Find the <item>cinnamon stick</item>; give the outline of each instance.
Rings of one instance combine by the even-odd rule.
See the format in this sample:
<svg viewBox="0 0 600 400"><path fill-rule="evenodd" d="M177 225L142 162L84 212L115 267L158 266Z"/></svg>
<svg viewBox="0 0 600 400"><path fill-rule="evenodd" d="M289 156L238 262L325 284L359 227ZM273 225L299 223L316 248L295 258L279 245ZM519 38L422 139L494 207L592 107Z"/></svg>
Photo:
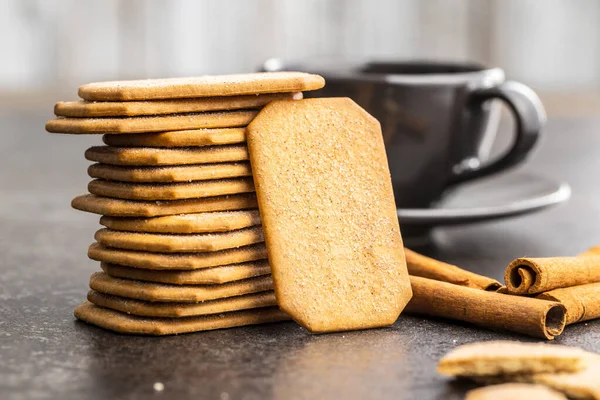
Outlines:
<svg viewBox="0 0 600 400"><path fill-rule="evenodd" d="M566 310L566 324L570 324L600 318L600 283L592 283L583 285L569 287L552 290L538 295L537 298L540 299L559 302L565 306Z"/></svg>
<svg viewBox="0 0 600 400"><path fill-rule="evenodd" d="M494 279L471 272L454 265L442 262L420 254L409 249L405 248L405 253L408 270L410 275L422 277L468 287L485 290L494 291L501 287L500 283Z"/></svg>
<svg viewBox="0 0 600 400"><path fill-rule="evenodd" d="M509 293L518 295L543 293L554 289L600 282L600 255L586 252L582 255L574 257L525 258L519 258L511 262L505 272L505 282Z"/></svg>
<svg viewBox="0 0 600 400"><path fill-rule="evenodd" d="M424 315L447 318L472 323L476 325L491 329L505 330L550 340L562 333L565 325L565 307L559 303L534 298L505 295L494 292L485 291L421 277L411 276L413 296L406 308L406 312Z"/></svg>

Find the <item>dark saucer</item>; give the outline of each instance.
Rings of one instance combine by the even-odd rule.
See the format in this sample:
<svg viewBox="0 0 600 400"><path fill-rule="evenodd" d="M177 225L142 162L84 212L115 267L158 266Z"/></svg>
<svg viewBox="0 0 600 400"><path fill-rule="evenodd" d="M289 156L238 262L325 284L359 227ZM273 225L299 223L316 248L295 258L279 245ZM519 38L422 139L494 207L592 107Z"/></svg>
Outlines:
<svg viewBox="0 0 600 400"><path fill-rule="evenodd" d="M433 227L474 223L506 218L532 213L566 202L570 198L571 190L567 183L527 173L517 173L504 174L464 185L447 194L441 202L432 208L424 209L397 209L402 232L404 238L414 243L428 241L429 232Z"/></svg>

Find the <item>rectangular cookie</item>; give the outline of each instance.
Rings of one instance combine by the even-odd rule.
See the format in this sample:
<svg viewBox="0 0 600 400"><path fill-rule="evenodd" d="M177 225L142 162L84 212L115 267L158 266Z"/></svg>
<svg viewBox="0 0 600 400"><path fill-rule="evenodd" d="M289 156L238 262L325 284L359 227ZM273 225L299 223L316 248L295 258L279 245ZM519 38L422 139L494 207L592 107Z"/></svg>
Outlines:
<svg viewBox="0 0 600 400"><path fill-rule="evenodd" d="M202 198L167 201L148 201L128 200L118 199L88 194L78 196L72 200L71 205L74 208L83 211L107 216L120 217L151 217L221 211L252 209L257 207L256 197L254 193L241 194Z"/></svg>
<svg viewBox="0 0 600 400"><path fill-rule="evenodd" d="M105 82L92 83L80 86L78 93L81 98L90 101L122 101L168 99L244 95L254 95L268 93L295 92L321 89L326 84L321 76L300 72L265 72L260 73L203 76L195 77Z"/></svg>
<svg viewBox="0 0 600 400"><path fill-rule="evenodd" d="M279 93L255 95L199 98L194 98L158 101L96 102L92 101L58 102L53 109L56 116L87 118L92 117L112 117L190 113L213 111L221 111L259 108L274 100L281 100L286 99L297 100L302 98L302 92L294 93Z"/></svg>
<svg viewBox="0 0 600 400"><path fill-rule="evenodd" d="M102 180L93 180L88 185L88 191L93 194L100 196L132 200L179 200L183 199L212 197L235 194L254 192L254 186L252 178L238 178L198 181L182 183L137 183L121 182Z"/></svg>
<svg viewBox="0 0 600 400"><path fill-rule="evenodd" d="M94 237L99 243L107 247L161 253L192 252L211 252L255 244L264 242L264 236L261 226L256 226L233 231L211 233L189 234L172 234L118 231L105 228L98 230Z"/></svg>
<svg viewBox="0 0 600 400"><path fill-rule="evenodd" d="M96 305L118 311L133 315L153 317L179 318L184 317L206 315L257 308L277 306L276 298L273 291L268 291L196 303L152 302L127 298L106 294L91 290L87 296L88 301Z"/></svg>
<svg viewBox="0 0 600 400"><path fill-rule="evenodd" d="M77 307L74 312L75 318L105 329L124 334L155 335L169 335L228 328L289 320L288 316L276 307L272 307L195 317L179 318L155 318L134 316L94 305L86 301Z"/></svg>
<svg viewBox="0 0 600 400"><path fill-rule="evenodd" d="M397 213L383 139L378 121L348 98L320 98L294 101L274 101L265 107L247 128L247 139L259 206L277 298L281 308L300 324L312 332L328 332L389 326L394 323L412 295L398 223Z"/></svg>
<svg viewBox="0 0 600 400"><path fill-rule="evenodd" d="M183 234L217 232L225 232L260 225L260 217L259 210L226 211L186 214L147 218L129 218L104 216L100 218L100 224L114 230L137 232L160 233L174 233Z"/></svg>
<svg viewBox="0 0 600 400"><path fill-rule="evenodd" d="M143 282L113 277L103 272L97 272L90 277L90 288L101 293L133 299L156 302L181 302L196 303L210 300L219 299L272 290L272 276L263 276L221 284L209 285L174 285L161 283Z"/></svg>
<svg viewBox="0 0 600 400"><path fill-rule="evenodd" d="M230 145L226 146L217 146L176 149L138 147L134 148L105 146L94 146L85 151L85 158L88 160L105 164L131 166L153 166L176 165L205 164L244 161L248 161L248 153L246 145Z"/></svg>
<svg viewBox="0 0 600 400"><path fill-rule="evenodd" d="M257 115L257 110L245 110L241 111L215 112L182 114L159 116L119 117L95 118L79 118L61 117L48 121L45 126L46 130L51 133L78 134L123 134L185 130L194 129L242 127L247 125Z"/></svg>
<svg viewBox="0 0 600 400"><path fill-rule="evenodd" d="M146 269L167 270L190 270L214 267L251 261L260 260L267 258L267 252L264 243L249 246L206 253L155 253L108 248L94 242L88 249L88 257L94 260L98 261L127 266Z"/></svg>
<svg viewBox="0 0 600 400"><path fill-rule="evenodd" d="M240 162L242 163L221 163L198 165L188 165L166 166L155 167L149 166L134 167L113 165L97 163L93 164L88 167L88 175L93 178L125 182L150 183L167 183L180 182L201 181L252 176L252 172L248 163Z"/></svg>
<svg viewBox="0 0 600 400"><path fill-rule="evenodd" d="M103 135L102 139L104 143L111 146L124 147L182 147L211 146L233 144L245 143L246 140L245 127L239 127L235 128L222 128L187 130L149 133L142 133L123 135L112 135L114 134Z"/></svg>

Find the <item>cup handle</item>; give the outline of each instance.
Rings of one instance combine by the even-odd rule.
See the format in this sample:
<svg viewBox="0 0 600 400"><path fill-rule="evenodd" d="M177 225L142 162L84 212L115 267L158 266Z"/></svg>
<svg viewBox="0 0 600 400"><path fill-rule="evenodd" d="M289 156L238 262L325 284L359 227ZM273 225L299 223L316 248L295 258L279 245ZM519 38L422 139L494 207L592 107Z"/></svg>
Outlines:
<svg viewBox="0 0 600 400"><path fill-rule="evenodd" d="M509 107L515 120L515 138L510 149L496 160L482 166L474 165L467 160L454 167L449 182L450 186L499 172L523 162L527 157L538 140L542 129L546 121L546 115L540 99L532 89L520 83L512 81L508 81L496 86L482 89L478 89L471 93L467 103L469 107L480 108L484 102L494 99L500 99Z"/></svg>

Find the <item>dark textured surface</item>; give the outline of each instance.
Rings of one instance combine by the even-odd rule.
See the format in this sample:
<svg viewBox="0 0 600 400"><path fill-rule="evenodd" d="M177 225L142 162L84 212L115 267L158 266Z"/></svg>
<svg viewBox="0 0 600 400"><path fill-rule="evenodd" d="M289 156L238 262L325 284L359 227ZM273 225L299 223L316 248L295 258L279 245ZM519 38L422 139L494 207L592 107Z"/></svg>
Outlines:
<svg viewBox="0 0 600 400"><path fill-rule="evenodd" d="M100 138L51 135L43 133L43 122L52 115L5 114L1 115L0 170L0 398L7 399L167 398L172 399L355 398L462 399L466 386L448 381L435 373L435 365L440 356L460 343L503 338L530 340L519 336L491 332L455 323L402 316L392 328L340 334L310 335L292 322L162 338L120 336L73 320L72 309L85 298L89 276L99 266L85 257L99 218L69 208L71 197L84 192L88 180L83 151ZM538 214L486 224L441 229L436 232L436 246L429 249L430 254L499 279L507 262L518 256L572 255L600 242L598 187L596 175L600 169L600 120L551 120L547 135L532 162L524 170L569 181L573 188L573 197L567 205ZM600 352L600 321L569 327L556 343L575 345ZM154 392L154 382L164 383L164 392Z"/></svg>

